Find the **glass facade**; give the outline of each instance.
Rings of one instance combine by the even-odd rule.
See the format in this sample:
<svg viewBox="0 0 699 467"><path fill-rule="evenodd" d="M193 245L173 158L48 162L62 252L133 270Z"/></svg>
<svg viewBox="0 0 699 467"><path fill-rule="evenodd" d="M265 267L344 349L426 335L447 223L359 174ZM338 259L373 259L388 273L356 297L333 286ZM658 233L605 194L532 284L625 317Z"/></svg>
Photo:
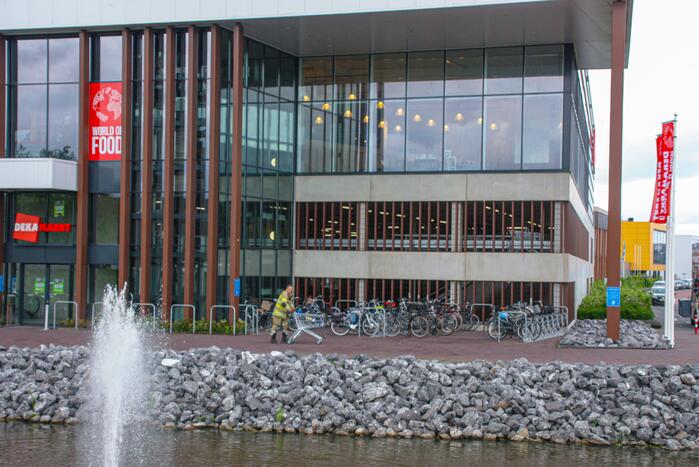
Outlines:
<svg viewBox="0 0 699 467"><path fill-rule="evenodd" d="M74 37L53 37L51 38L11 40L9 45L10 63L8 76L9 130L9 157L45 157L65 159L76 159L78 118L78 39Z"/></svg>
<svg viewBox="0 0 699 467"><path fill-rule="evenodd" d="M312 57L300 59L299 74L297 173L410 172L479 171L564 170L563 122L565 83L565 58L572 55L572 50L562 45L377 54L360 56Z"/></svg>

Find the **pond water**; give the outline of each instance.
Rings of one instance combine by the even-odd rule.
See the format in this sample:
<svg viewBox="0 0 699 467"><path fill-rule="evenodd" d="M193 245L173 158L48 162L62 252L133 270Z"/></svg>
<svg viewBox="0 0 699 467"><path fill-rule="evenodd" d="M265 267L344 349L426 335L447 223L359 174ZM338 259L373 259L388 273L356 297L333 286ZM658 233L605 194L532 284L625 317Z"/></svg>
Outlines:
<svg viewBox="0 0 699 467"><path fill-rule="evenodd" d="M155 428L147 432L142 452L132 452L127 449L119 464L153 466L176 465L198 466L247 465L265 466L280 465L309 466L345 465L420 466L545 466L604 465L640 467L699 465L699 452L673 452L652 448L593 447L544 443L523 443L472 441L446 442L422 440L357 438L327 435L311 436L296 434L273 434L207 431L182 432ZM84 427L43 426L18 423L0 423L0 465L17 466L51 465L56 466L79 465L94 465L89 454L83 449L85 436Z"/></svg>

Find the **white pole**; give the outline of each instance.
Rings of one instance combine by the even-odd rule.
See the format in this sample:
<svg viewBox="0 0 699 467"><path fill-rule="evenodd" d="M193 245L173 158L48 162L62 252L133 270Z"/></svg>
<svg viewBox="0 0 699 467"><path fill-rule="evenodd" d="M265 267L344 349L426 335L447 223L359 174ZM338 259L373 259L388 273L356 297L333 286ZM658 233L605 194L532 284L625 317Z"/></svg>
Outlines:
<svg viewBox="0 0 699 467"><path fill-rule="evenodd" d="M674 283L674 234L675 212L676 199L675 198L675 188L676 184L674 167L677 154L676 148L677 114L675 114L674 125L673 157L671 161L672 181L670 199L670 213L667 224L666 267L666 279L665 283L666 287L665 310L664 328L665 336L669 339L671 346L675 346L674 333L674 306L675 302Z"/></svg>

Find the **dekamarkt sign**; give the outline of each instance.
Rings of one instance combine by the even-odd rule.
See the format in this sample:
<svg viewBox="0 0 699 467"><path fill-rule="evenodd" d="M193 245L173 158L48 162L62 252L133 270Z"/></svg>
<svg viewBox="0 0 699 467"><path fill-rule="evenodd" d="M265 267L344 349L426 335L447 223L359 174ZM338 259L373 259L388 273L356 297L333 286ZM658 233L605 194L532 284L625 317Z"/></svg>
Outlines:
<svg viewBox="0 0 699 467"><path fill-rule="evenodd" d="M13 232L13 239L34 243L38 243L39 233L42 232L70 232L72 228L72 224L56 223L42 223L39 216L17 213L15 220Z"/></svg>
<svg viewBox="0 0 699 467"><path fill-rule="evenodd" d="M89 121L90 127L89 161L116 161L121 159L122 147L122 82L101 82L99 83L90 83L90 110Z"/></svg>

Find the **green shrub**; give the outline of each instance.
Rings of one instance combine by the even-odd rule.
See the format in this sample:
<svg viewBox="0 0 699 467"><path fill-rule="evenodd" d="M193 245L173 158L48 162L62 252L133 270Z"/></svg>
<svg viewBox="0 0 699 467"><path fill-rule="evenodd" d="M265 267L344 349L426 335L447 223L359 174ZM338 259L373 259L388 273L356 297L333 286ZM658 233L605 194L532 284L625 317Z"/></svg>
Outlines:
<svg viewBox="0 0 699 467"><path fill-rule="evenodd" d="M652 309L651 297L641 285L642 281L637 279L633 280L627 280L622 283L621 292L621 319L648 320L655 318ZM590 292L582 301L578 308L578 319L606 319L606 287L604 281L600 280L594 283Z"/></svg>
<svg viewBox="0 0 699 467"><path fill-rule="evenodd" d="M649 277L638 275L634 275L629 277L622 279L622 285L627 286L642 288L651 288L655 282L656 282L657 278Z"/></svg>
<svg viewBox="0 0 699 467"><path fill-rule="evenodd" d="M212 334L220 334L233 335L233 327L229 325L228 320L222 320L218 321L214 321L211 327L212 329ZM192 333L192 322L187 320L178 320L173 322L173 333ZM209 334L209 321L199 320L195 324L195 333L200 334ZM245 329L245 323L239 319L236 324L236 334L243 334ZM163 329L169 330L169 322L163 320Z"/></svg>

